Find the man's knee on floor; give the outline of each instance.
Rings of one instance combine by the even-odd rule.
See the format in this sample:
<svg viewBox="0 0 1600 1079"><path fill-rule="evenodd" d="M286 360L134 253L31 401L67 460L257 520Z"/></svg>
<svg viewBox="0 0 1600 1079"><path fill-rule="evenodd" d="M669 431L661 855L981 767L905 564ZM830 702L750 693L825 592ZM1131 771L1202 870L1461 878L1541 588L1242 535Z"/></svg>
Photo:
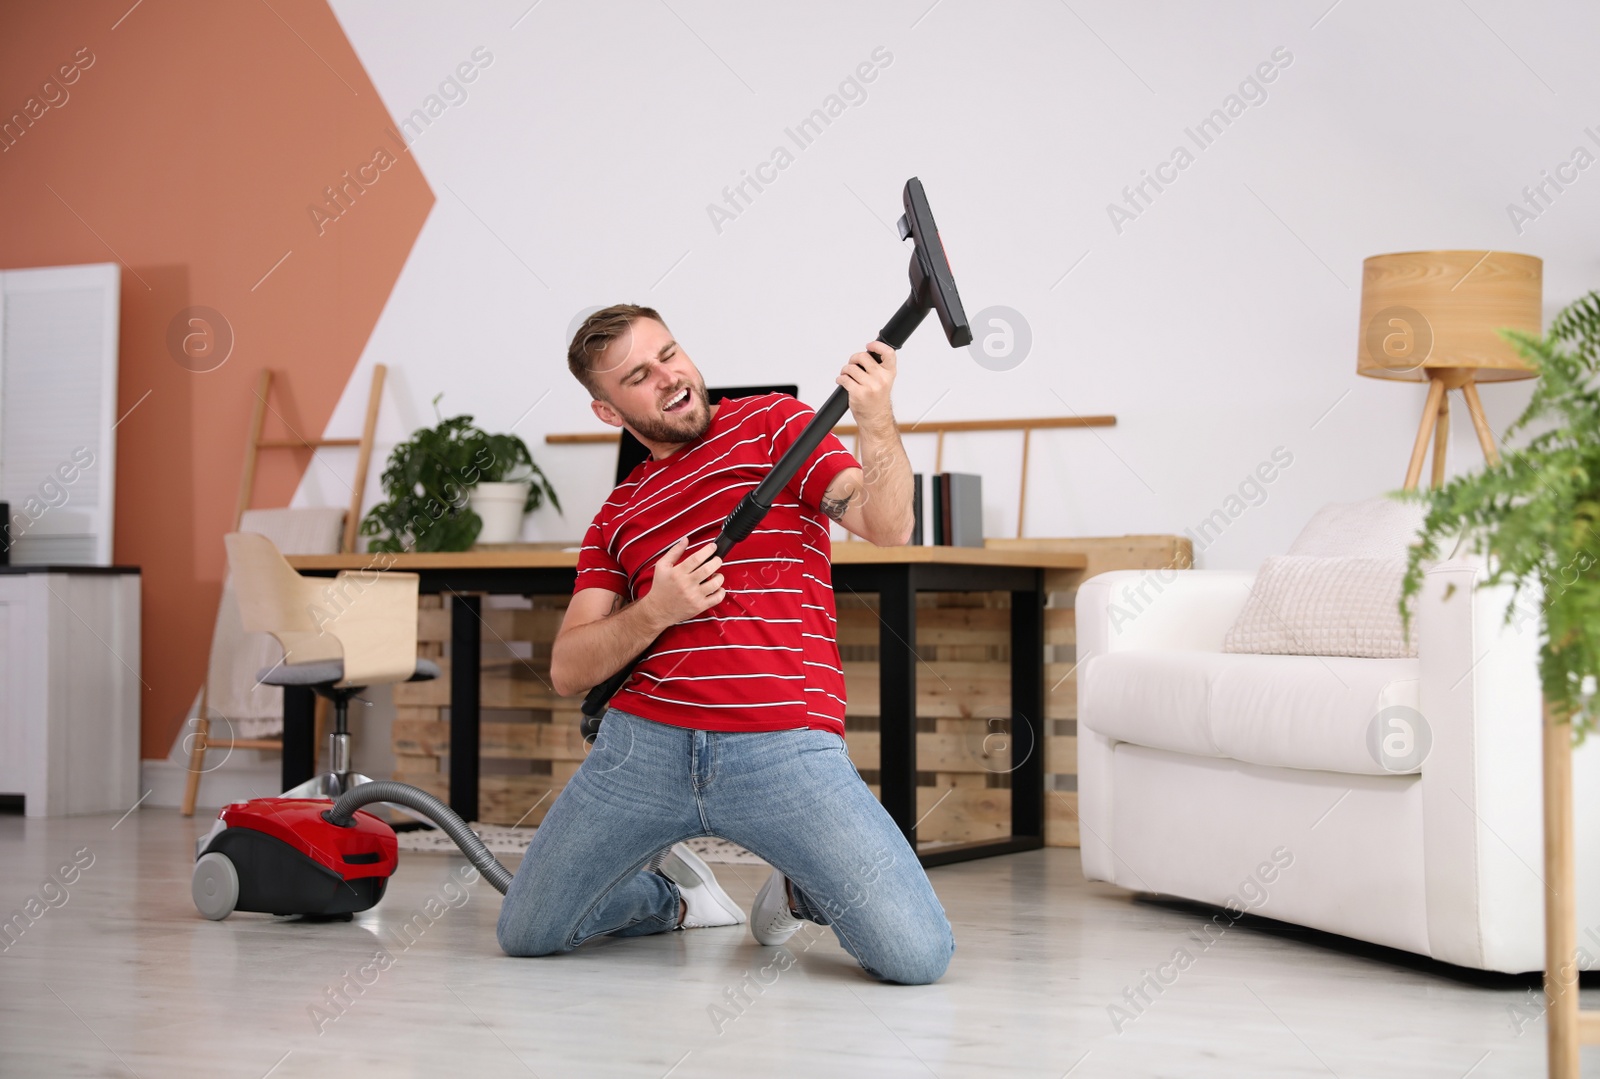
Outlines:
<svg viewBox="0 0 1600 1079"><path fill-rule="evenodd" d="M949 926L945 924L938 929L901 940L868 969L882 980L898 984L913 985L931 984L943 976L952 957L955 945Z"/></svg>
<svg viewBox="0 0 1600 1079"><path fill-rule="evenodd" d="M567 942L567 935L556 927L539 923L538 918L513 916L503 907L497 926L497 937L500 947L510 957L532 957L562 953L573 950Z"/></svg>

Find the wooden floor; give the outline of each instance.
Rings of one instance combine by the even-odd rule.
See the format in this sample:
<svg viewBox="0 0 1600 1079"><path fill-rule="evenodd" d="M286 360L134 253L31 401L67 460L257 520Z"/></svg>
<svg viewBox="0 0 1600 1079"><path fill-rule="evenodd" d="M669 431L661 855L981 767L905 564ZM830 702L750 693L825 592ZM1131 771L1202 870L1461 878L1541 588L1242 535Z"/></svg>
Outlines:
<svg viewBox="0 0 1600 1079"><path fill-rule="evenodd" d="M1532 979L1485 978L1269 923L1239 924L1205 949L1189 936L1213 911L1144 899L1081 879L1076 850L1054 849L936 869L931 877L956 929L957 953L945 980L927 988L875 984L823 933L797 937L788 970L776 950L756 947L743 926L593 944L568 957L514 960L500 954L492 932L500 898L481 880L462 896L450 885L462 858L407 853L383 903L352 923L304 924L245 914L214 924L198 917L189 898L192 838L210 824L157 809L116 816L34 821L0 815L0 913L10 914L36 895L49 907L0 957L0 1075L170 1077L491 1076L673 1076L1036 1076L1050 1079L1145 1076L1433 1076L1449 1079L1542 1075L1544 1027ZM1193 961L1137 1015L1123 993L1181 948ZM730 893L749 899L764 876L756 866L718 869ZM75 856L92 862L64 892L47 881ZM1600 990L1585 989L1585 1005L1600 1005ZM1584 1062L1600 1074L1600 1053Z"/></svg>

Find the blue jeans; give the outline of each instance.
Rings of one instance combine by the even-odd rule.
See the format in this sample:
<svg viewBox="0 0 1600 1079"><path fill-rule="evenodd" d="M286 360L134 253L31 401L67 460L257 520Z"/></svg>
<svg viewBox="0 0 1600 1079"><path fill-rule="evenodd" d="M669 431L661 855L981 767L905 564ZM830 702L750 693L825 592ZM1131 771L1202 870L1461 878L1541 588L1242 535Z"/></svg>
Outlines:
<svg viewBox="0 0 1600 1079"><path fill-rule="evenodd" d="M910 845L854 769L839 735L819 729L732 733L694 730L661 724L612 708L608 711L591 752L540 824L503 902L497 929L500 946L511 956L532 956L566 952L599 935L632 936L669 931L677 926L680 896L674 883L641 867L657 852L688 837L717 836L741 845L782 871L793 884L795 909L812 921L831 926L841 944L870 974L893 983L926 984L943 975L955 947L948 919Z"/></svg>

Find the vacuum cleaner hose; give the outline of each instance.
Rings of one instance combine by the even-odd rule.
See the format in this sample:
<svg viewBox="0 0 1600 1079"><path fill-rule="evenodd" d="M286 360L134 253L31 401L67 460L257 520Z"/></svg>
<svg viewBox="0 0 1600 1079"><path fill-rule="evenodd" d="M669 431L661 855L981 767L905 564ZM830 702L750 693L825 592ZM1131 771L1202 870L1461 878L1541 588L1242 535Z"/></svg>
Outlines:
<svg viewBox="0 0 1600 1079"><path fill-rule="evenodd" d="M387 802L405 806L422 813L440 826L495 889L503 895L508 891L513 875L499 862L462 818L436 797L416 787L392 781L376 781L360 784L337 799L328 814L328 820L337 826L346 827L353 821L355 810L375 802Z"/></svg>

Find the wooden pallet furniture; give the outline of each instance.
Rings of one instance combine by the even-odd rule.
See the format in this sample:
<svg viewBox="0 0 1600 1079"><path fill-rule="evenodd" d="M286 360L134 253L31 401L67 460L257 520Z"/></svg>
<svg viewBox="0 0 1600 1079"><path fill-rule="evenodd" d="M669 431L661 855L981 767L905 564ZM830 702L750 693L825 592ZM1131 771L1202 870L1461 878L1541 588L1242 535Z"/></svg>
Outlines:
<svg viewBox="0 0 1600 1079"><path fill-rule="evenodd" d="M1010 728L1010 593L924 592L917 597L916 805L919 847L925 849L1006 837L1011 819L1012 732ZM479 819L489 823L536 826L561 788L582 761L586 748L576 730L581 698L559 698L549 689L549 654L569 596L534 595L481 607ZM1080 580L1107 569L1189 567L1193 546L1182 536L989 540L989 548L1025 555L1043 550L1079 556L1080 567L1046 570L1047 603L1044 612L1045 706L1041 730L1021 732L1045 753L1045 842L1057 846L1077 846L1074 594ZM396 776L448 800L450 789L450 675L447 648L453 632L452 611L438 596L423 596L418 616L419 651L446 669L441 680L396 687L393 742ZM847 685L847 740L853 760L876 791L880 759L879 596L836 587L840 647Z"/></svg>
<svg viewBox="0 0 1600 1079"><path fill-rule="evenodd" d="M581 699L557 697L549 685L550 648L566 608L567 597L539 595L524 598L525 609L488 607L482 610L482 638L491 643L481 660L480 707L484 710L480 728L479 821L532 827L541 822L555 795L581 764L587 749L578 729ZM393 778L421 787L445 801L450 799L450 661L446 653L452 636L451 612L442 596L426 594L418 603L418 652L439 662L446 675L437 682L396 688L392 746L397 762Z"/></svg>
<svg viewBox="0 0 1600 1079"><path fill-rule="evenodd" d="M908 838L914 840L919 821L915 718L917 657L912 652L916 592L1005 590L1010 595L1012 640L1027 642L1009 655L1011 705L1030 734L1044 707L1044 570L1080 568L1087 556L1067 551L992 550L926 546L879 548L865 544L836 547L833 560L835 587L859 593L878 593L882 604L878 674L885 687L880 728L880 801ZM529 549L363 556L349 555L300 556L290 561L301 572L330 574L345 569L390 569L420 573L422 592L449 595L450 805L464 817L480 817L480 782L481 752L483 646L496 632L485 620L481 594L570 597L578 552ZM925 864L940 864L1044 845L1044 759L1018 738L1009 775L1012 826L1007 837L918 852ZM310 695L285 689L283 778L287 787L304 780L311 770Z"/></svg>

